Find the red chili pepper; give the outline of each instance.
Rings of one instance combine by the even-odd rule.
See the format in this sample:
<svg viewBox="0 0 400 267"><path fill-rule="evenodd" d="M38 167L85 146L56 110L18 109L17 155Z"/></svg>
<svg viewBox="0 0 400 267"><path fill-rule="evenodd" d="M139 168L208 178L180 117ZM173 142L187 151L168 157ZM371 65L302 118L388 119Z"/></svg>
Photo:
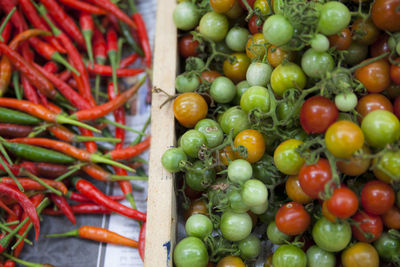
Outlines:
<svg viewBox="0 0 400 267"><path fill-rule="evenodd" d="M90 73L103 75L104 76L112 76L113 74L112 68L113 67L104 65L94 64L93 67L89 65L87 66ZM120 68L116 69L116 76L119 77L127 77L136 76L136 75L144 72L145 70L140 68L138 69L125 69Z"/></svg>
<svg viewBox="0 0 400 267"><path fill-rule="evenodd" d="M56 205L64 214L70 222L74 225L76 224L76 220L75 216L71 207L65 198L66 197L60 196L58 196L54 194L50 194L50 198Z"/></svg>
<svg viewBox="0 0 400 267"><path fill-rule="evenodd" d="M134 21L137 25L137 31L141 46L145 55L145 60L144 58L145 63L148 68L151 68L152 60L151 48L150 46L149 39L145 23L144 22L143 18L139 12L135 12L132 16L132 17Z"/></svg>
<svg viewBox="0 0 400 267"><path fill-rule="evenodd" d="M58 0L65 5L73 8L77 10L91 14L103 15L107 13L105 10L96 6L91 5L85 2L80 1L76 0Z"/></svg>
<svg viewBox="0 0 400 267"><path fill-rule="evenodd" d="M6 56L2 55L0 62L0 96L2 96L6 91L7 90L11 80L12 72L12 67L9 60Z"/></svg>
<svg viewBox="0 0 400 267"><path fill-rule="evenodd" d="M51 16L57 23L57 24L61 26L68 35L82 47L85 47L85 42L82 34L72 18L70 17L58 3L56 0L41 0L41 2L46 8Z"/></svg>
<svg viewBox="0 0 400 267"><path fill-rule="evenodd" d="M85 42L88 53L90 64L93 64L94 62L92 47L92 40L94 28L94 23L92 17L89 13L84 12L80 12L79 22L82 32Z"/></svg>
<svg viewBox="0 0 400 267"><path fill-rule="evenodd" d="M111 25L112 28L118 32L122 32L121 31L119 23L120 20L115 16L112 14L107 14L107 16L108 20Z"/></svg>
<svg viewBox="0 0 400 267"><path fill-rule="evenodd" d="M13 163L13 166L19 166L27 170L31 173L37 176L54 179L68 172L68 166L60 164L41 162L34 162L24 161L17 165Z"/></svg>
<svg viewBox="0 0 400 267"><path fill-rule="evenodd" d="M13 124L5 123L0 123L0 136L9 138L24 137L28 136L32 131L33 129L33 127L24 125Z"/></svg>
<svg viewBox="0 0 400 267"><path fill-rule="evenodd" d="M78 140L80 138L85 138L85 137L89 140L89 138L92 138L92 140L95 140L96 138L93 133L93 132L84 128L80 127L79 128L80 132L81 130L82 137L78 137L77 135ZM86 143L85 141L85 146L87 150L89 153L93 153L97 152L98 148L97 149L97 144L93 141L88 141Z"/></svg>
<svg viewBox="0 0 400 267"><path fill-rule="evenodd" d="M136 53L132 53L131 55L121 60L119 67L119 68L124 69L122 68L126 68L132 64L136 62L136 61L139 57L140 56Z"/></svg>
<svg viewBox="0 0 400 267"><path fill-rule="evenodd" d="M112 71L112 77L114 85L114 89L116 93L118 85L117 78L116 70L117 68L117 62L118 42L118 38L116 33L114 29L110 27L109 27L106 34L107 46L107 54L111 65Z"/></svg>
<svg viewBox="0 0 400 267"><path fill-rule="evenodd" d="M23 74L21 77L22 83L24 90L24 96L31 102L35 104L40 104L39 101L39 97L35 89L27 78ZM31 61L33 60L33 54L29 47L29 43L23 43L21 47L23 56L26 60Z"/></svg>
<svg viewBox="0 0 400 267"><path fill-rule="evenodd" d="M4 28L2 33L1 34L4 43L8 43L9 40L11 35L12 25L11 23L6 23L5 27ZM1 22L1 24L3 24L5 20L5 18L3 18Z"/></svg>
<svg viewBox="0 0 400 267"><path fill-rule="evenodd" d="M105 214L107 215L112 214L112 211L108 209L103 206L93 203L83 203L81 204L75 205L71 205L71 208L75 215L76 214ZM50 209L45 209L42 214L51 215L63 215L62 211L58 210Z"/></svg>
<svg viewBox="0 0 400 267"><path fill-rule="evenodd" d="M58 71L58 67L57 64L52 61L48 61L43 67L43 69L47 71L48 72L52 73L56 73Z"/></svg>
<svg viewBox="0 0 400 267"><path fill-rule="evenodd" d="M67 196L70 200L83 203L92 203L92 200L91 200L85 196L79 193L68 191L66 194L66 198ZM126 198L122 195L109 195L108 197L116 201L120 201Z"/></svg>
<svg viewBox="0 0 400 267"><path fill-rule="evenodd" d="M9 218L11 216L15 216L15 214L4 202L0 200L0 208L7 212L9 214Z"/></svg>
<svg viewBox="0 0 400 267"><path fill-rule="evenodd" d="M106 61L107 56L106 53L106 45L104 37L102 33L95 26L94 30L93 41L93 45L94 55L96 62L100 65L104 65ZM100 78L101 78L99 74L96 75L95 84L95 99L97 100L99 99L100 83Z"/></svg>
<svg viewBox="0 0 400 267"><path fill-rule="evenodd" d="M79 178L72 180L77 190L90 199L94 202L122 215L138 220L145 221L146 219L146 214L138 211L138 210L127 207L113 200L104 194L92 184L85 180Z"/></svg>
<svg viewBox="0 0 400 267"><path fill-rule="evenodd" d="M65 82L69 80L70 79L72 74L71 73L67 68L66 70L65 70L59 74L58 73L58 78L63 81Z"/></svg>
<svg viewBox="0 0 400 267"><path fill-rule="evenodd" d="M129 25L130 26L136 29L136 25L130 17L120 9L119 10L118 6L113 3L109 0L88 0L91 2L102 8L108 12L114 15L122 21Z"/></svg>
<svg viewBox="0 0 400 267"><path fill-rule="evenodd" d="M14 13L11 18L11 21L16 28L19 33L24 31L28 28L27 24L24 19L20 12L19 13L18 8ZM18 2L14 1L6 0L0 0L0 6L2 10L3 10L8 14L16 6Z"/></svg>
<svg viewBox="0 0 400 267"><path fill-rule="evenodd" d="M29 178L17 178L17 179L21 185L25 190L39 190L37 191L43 190L47 190L47 188L43 185ZM61 182L59 181L40 178L41 181L46 184L50 186L55 188L60 191L64 194L68 191L66 186ZM11 185L15 186L16 184L14 180L10 177L1 177L0 179L0 183Z"/></svg>
<svg viewBox="0 0 400 267"><path fill-rule="evenodd" d="M150 137L149 137L145 139L145 140L138 144L121 149L111 151L104 156L106 156L114 160L119 160L128 159L136 156L142 153L148 149L150 145Z"/></svg>
<svg viewBox="0 0 400 267"><path fill-rule="evenodd" d="M145 80L143 79L138 82L132 87L112 100L94 108L79 111L71 115L70 117L76 119L80 121L85 120L92 120L100 118L117 109L121 106L133 96L138 90Z"/></svg>
<svg viewBox="0 0 400 267"><path fill-rule="evenodd" d="M39 236L40 230L40 222L35 207L26 195L18 190L17 188L10 185L7 185L3 183L0 183L0 194L4 195L18 202L24 210L31 220L34 226L35 230L36 239L37 241ZM2 242L3 238L0 241L0 250L5 248L3 243Z"/></svg>
<svg viewBox="0 0 400 267"><path fill-rule="evenodd" d="M91 135L93 136L88 136L88 134L84 136L81 136L74 133L69 130L65 127L61 125L53 125L55 126L50 126L48 129L50 133L59 139L63 141L70 142L83 142L102 141L117 142L117 140L121 140L118 138L98 137ZM92 152L88 150L89 153L93 153L97 151ZM90 134L93 134L90 132L89 130Z"/></svg>
<svg viewBox="0 0 400 267"><path fill-rule="evenodd" d="M145 244L146 226L146 222L144 222L141 227L139 235L139 241L138 248L139 254L143 262L144 262L145 250Z"/></svg>

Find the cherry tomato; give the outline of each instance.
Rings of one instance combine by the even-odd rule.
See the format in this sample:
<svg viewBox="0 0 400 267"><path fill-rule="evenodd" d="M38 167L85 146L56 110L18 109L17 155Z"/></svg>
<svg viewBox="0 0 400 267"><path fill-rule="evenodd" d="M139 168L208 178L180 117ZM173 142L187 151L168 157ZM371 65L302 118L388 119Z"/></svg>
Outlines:
<svg viewBox="0 0 400 267"><path fill-rule="evenodd" d="M368 56L368 46L360 44L356 42L352 42L348 49L346 50L347 52L345 59L344 57L344 62L351 66L353 66L360 63L362 61Z"/></svg>
<svg viewBox="0 0 400 267"><path fill-rule="evenodd" d="M327 200L324 200L322 206L322 212L323 216L331 222L336 223L337 221L337 217L335 216L328 210L327 205Z"/></svg>
<svg viewBox="0 0 400 267"><path fill-rule="evenodd" d="M246 52L247 56L251 59L258 58L262 59L266 51L266 43L267 43L262 33L254 33L248 40L246 46Z"/></svg>
<svg viewBox="0 0 400 267"><path fill-rule="evenodd" d="M294 139L290 139L283 142L275 149L274 154L274 162L276 167L283 173L289 175L297 175L299 172L305 161L299 154L295 149L303 143L302 141Z"/></svg>
<svg viewBox="0 0 400 267"><path fill-rule="evenodd" d="M207 70L209 71L203 71L201 74L201 78L210 83L212 83L216 78L221 76L221 74L219 72L211 70Z"/></svg>
<svg viewBox="0 0 400 267"><path fill-rule="evenodd" d="M363 266L364 267L379 267L379 256L375 248L371 245L363 242L359 242L354 245L348 248L342 252L341 257L343 267Z"/></svg>
<svg viewBox="0 0 400 267"><path fill-rule="evenodd" d="M238 249L239 247L241 257L245 259L253 259L259 256L259 255L261 251L261 242L259 238L254 234L250 234L249 236L242 240L238 242Z"/></svg>
<svg viewBox="0 0 400 267"><path fill-rule="evenodd" d="M371 13L372 19L374 23L378 28L392 32L400 31L400 13L398 9L400 2L399 0L377 0L373 2Z"/></svg>
<svg viewBox="0 0 400 267"><path fill-rule="evenodd" d="M323 249L329 252L337 252L343 250L349 243L351 239L351 228L348 222L344 221L336 223L330 221L324 217L321 217L314 225L312 231L312 235L313 239L318 246Z"/></svg>
<svg viewBox="0 0 400 267"><path fill-rule="evenodd" d="M179 122L182 125L187 128L193 128L198 121L206 117L208 111L208 107L206 102L202 96L196 93L192 92L188 92L180 95L174 100L173 105L173 110L175 117Z"/></svg>
<svg viewBox="0 0 400 267"><path fill-rule="evenodd" d="M180 170L179 163L182 161L186 161L187 157L185 153L182 148L169 148L168 150L163 153L161 160L163 166L167 171L172 172L177 172Z"/></svg>
<svg viewBox="0 0 400 267"><path fill-rule="evenodd" d="M188 236L192 236L197 237L201 239L203 239L212 233L213 229L213 226L211 220L206 216L202 214L194 214L188 218L185 224L185 229L187 237Z"/></svg>
<svg viewBox="0 0 400 267"><path fill-rule="evenodd" d="M186 2L182 2L177 5L173 12L173 19L174 23L178 29L185 30L190 30L194 28L198 23L200 18L200 15L197 8L195 4L191 2L185 1Z"/></svg>
<svg viewBox="0 0 400 267"><path fill-rule="evenodd" d="M332 71L335 67L335 63L332 56L327 52L319 52L310 47L303 55L301 61L301 65L303 70L308 77L315 78L320 78L325 77L327 73Z"/></svg>
<svg viewBox="0 0 400 267"><path fill-rule="evenodd" d="M365 45L370 45L374 43L379 37L380 32L378 28L374 25L371 19L368 19L364 21L364 19L360 18L353 22L352 28L354 39L358 42Z"/></svg>
<svg viewBox="0 0 400 267"><path fill-rule="evenodd" d="M330 212L335 216L339 218L348 218L355 214L357 210L359 205L357 195L350 189L346 187L341 187L334 190L333 194L327 202L327 207Z"/></svg>
<svg viewBox="0 0 400 267"><path fill-rule="evenodd" d="M235 137L234 142L234 147L243 146L247 149L247 158L243 158L246 160L251 163L257 162L264 155L265 149L265 144L264 139L261 133L256 130L250 129L248 129L241 132ZM236 157L240 157L239 153Z"/></svg>
<svg viewBox="0 0 400 267"><path fill-rule="evenodd" d="M374 246L378 252L379 256L386 260L391 261L395 261L393 260L397 257L400 250L400 241L399 239L394 237L387 233L383 233L380 237L379 239L374 242Z"/></svg>
<svg viewBox="0 0 400 267"><path fill-rule="evenodd" d="M256 22L260 19L255 15L253 15L250 19L248 23L248 27L252 35L253 34L260 33L262 32L262 28L263 22L262 24L262 20L260 24L259 24Z"/></svg>
<svg viewBox="0 0 400 267"><path fill-rule="evenodd" d="M335 47L338 50L347 50L350 46L352 43L352 39L351 30L350 32L349 28L346 28L341 31L341 32L337 34L331 35L328 37L330 44L331 47Z"/></svg>
<svg viewBox="0 0 400 267"><path fill-rule="evenodd" d="M263 34L266 40L270 43L277 46L283 45L289 42L293 36L294 32L294 28L293 27L287 18L282 15L276 14L267 18L263 26Z"/></svg>
<svg viewBox="0 0 400 267"><path fill-rule="evenodd" d="M290 199L294 201L302 204L306 204L312 201L314 199L304 192L300 184L299 179L297 176L289 176L285 184L285 189L287 194Z"/></svg>
<svg viewBox="0 0 400 267"><path fill-rule="evenodd" d="M308 249L306 253L307 255L307 266L312 267L317 267L321 266L328 267L334 267L336 263L336 259L333 253L329 252L326 251L315 245L314 245L309 248Z"/></svg>
<svg viewBox="0 0 400 267"><path fill-rule="evenodd" d="M221 77L217 77L212 83L209 90L211 98L217 103L227 103L231 102L234 98L236 94L237 89L235 85L229 78L222 76Z"/></svg>
<svg viewBox="0 0 400 267"><path fill-rule="evenodd" d="M384 95L380 94L376 94L372 93L374 94L368 94L362 97L359 101L356 107L356 111L361 115L361 118L363 118L369 113L375 110L386 110L392 112L393 112L393 106L391 103Z"/></svg>
<svg viewBox="0 0 400 267"><path fill-rule="evenodd" d="M277 248L277 249L273 255L272 261L274 267L306 267L307 265L307 257L305 253L299 248L293 245L289 245L285 244Z"/></svg>
<svg viewBox="0 0 400 267"><path fill-rule="evenodd" d="M246 129L250 128L250 121L249 123L247 113L240 109L240 107L235 106L230 108L223 113L221 117L220 122L221 127L225 134L229 134L232 129L233 129L233 133L235 137L239 132L240 132Z"/></svg>
<svg viewBox="0 0 400 267"><path fill-rule="evenodd" d="M386 227L391 229L395 229L399 230L400 228L400 208L394 205L391 209L382 215L382 218L384 223Z"/></svg>
<svg viewBox="0 0 400 267"><path fill-rule="evenodd" d="M251 63L249 58L246 54L242 53L235 53L231 55L236 59L231 63L227 58L224 62L223 67L223 71L225 75L235 83L237 83L241 81L246 79L246 75L247 69Z"/></svg>
<svg viewBox="0 0 400 267"><path fill-rule="evenodd" d="M219 158L222 163L226 166L230 165L229 164L229 161L232 161L236 159L236 156L231 147L232 146L226 146L225 148L219 151Z"/></svg>
<svg viewBox="0 0 400 267"><path fill-rule="evenodd" d="M249 214L245 213L238 213L228 210L223 213L221 217L220 228L223 237L230 241L238 241L242 240L248 236L251 232L252 226L252 220Z"/></svg>
<svg viewBox="0 0 400 267"><path fill-rule="evenodd" d="M389 69L389 64L383 59L376 61L360 68L355 71L355 78L359 80L365 87L369 93L377 93L381 92L387 88L390 84Z"/></svg>
<svg viewBox="0 0 400 267"><path fill-rule="evenodd" d="M218 13L224 13L228 11L232 8L235 3L235 0L210 0L210 4L214 11Z"/></svg>
<svg viewBox="0 0 400 267"><path fill-rule="evenodd" d="M366 172L371 164L371 160L372 159L353 156L351 158L345 161L343 160L338 160L337 162L337 166L340 171L344 174L351 176L358 176ZM371 152L365 144L362 148L363 155L364 154L369 155Z"/></svg>
<svg viewBox="0 0 400 267"><path fill-rule="evenodd" d="M297 235L305 232L310 224L310 216L307 212L302 205L296 202L289 202L284 205L280 208L276 214L275 218L275 222L278 229L283 233L289 235Z"/></svg>
<svg viewBox="0 0 400 267"><path fill-rule="evenodd" d="M290 236L283 233L278 229L275 222L273 221L271 221L268 225L266 233L269 241L270 240L273 244L281 245L290 240L291 237Z"/></svg>
<svg viewBox="0 0 400 267"><path fill-rule="evenodd" d="M300 113L300 122L302 127L308 134L313 133L324 133L328 128L332 124L337 120L339 114L338 110L333 102L329 99L325 97L321 96L313 96L305 101L302 106Z"/></svg>
<svg viewBox="0 0 400 267"><path fill-rule="evenodd" d="M229 24L228 20L225 15L214 12L207 12L200 20L199 25L199 29L200 33L204 35L210 39L216 42L222 41L225 37L227 33L229 28Z"/></svg>
<svg viewBox="0 0 400 267"><path fill-rule="evenodd" d="M225 42L228 47L232 50L236 52L241 52L245 51L247 41L248 41L249 32L246 28L235 26L230 29L227 34L225 38Z"/></svg>
<svg viewBox="0 0 400 267"><path fill-rule="evenodd" d="M285 50L283 48L272 45L268 47L267 56L269 64L275 68L281 64L282 64L285 59L289 61L293 61L295 57L293 52Z"/></svg>
<svg viewBox="0 0 400 267"><path fill-rule="evenodd" d="M323 195L325 190L325 186L332 178L332 174L330 166L328 160L320 158L316 164L309 165L305 165L300 169L299 176L299 182L301 187L305 193L309 196L313 198L319 198Z"/></svg>
<svg viewBox="0 0 400 267"><path fill-rule="evenodd" d="M373 180L365 184L361 192L361 203L364 209L371 214L380 215L388 211L393 205L395 201L395 195L394 191L391 186L383 182L377 180Z"/></svg>
<svg viewBox="0 0 400 267"><path fill-rule="evenodd" d="M354 152L362 147L364 143L364 136L359 126L352 122L348 121L337 121L331 125L328 129L325 134L325 141L327 149L337 158L350 158Z"/></svg>
<svg viewBox="0 0 400 267"><path fill-rule="evenodd" d="M187 34L179 39L178 44L179 54L183 57L185 58L190 57L196 57L197 55L197 50L199 43L198 41L194 40L193 41L193 36L191 34Z"/></svg>
<svg viewBox="0 0 400 267"><path fill-rule="evenodd" d="M253 86L249 88L243 93L243 94L240 101L240 105L243 111L247 112L247 113L256 108L260 110L262 112L268 112L269 110L270 102L270 98L268 90L264 87L260 86Z"/></svg>
<svg viewBox="0 0 400 267"><path fill-rule="evenodd" d="M246 266L240 257L234 256L225 256L225 257L218 261L218 263L216 267L244 267Z"/></svg>
<svg viewBox="0 0 400 267"><path fill-rule="evenodd" d="M400 151L386 151L382 156L377 164L377 160L378 159L374 159L373 163L374 165L376 164L376 166L373 170L374 175L380 180L387 183L391 183L393 181L400 181Z"/></svg>
<svg viewBox="0 0 400 267"><path fill-rule="evenodd" d="M328 35L332 35L338 33L348 26L351 19L351 15L349 9L343 4L337 1L332 1L324 4L320 9L320 14L318 24L318 30L323 34Z"/></svg>
<svg viewBox="0 0 400 267"><path fill-rule="evenodd" d="M388 43L389 36L385 33L380 35L375 43L370 46L370 49L371 57L376 57L380 55L391 51L390 50ZM388 57L384 58L387 59Z"/></svg>
<svg viewBox="0 0 400 267"><path fill-rule="evenodd" d="M376 240L381 236L383 229L383 225L382 221L380 217L369 213L364 211L358 211L352 218L354 222L358 224L358 226L352 225L352 232L354 237L359 241L366 242L370 243Z"/></svg>
<svg viewBox="0 0 400 267"><path fill-rule="evenodd" d="M398 65L392 64L390 68L390 76L393 82L397 84L398 85L400 85L400 66ZM395 60L396 62L400 62L400 57Z"/></svg>
<svg viewBox="0 0 400 267"><path fill-rule="evenodd" d="M285 64L281 64L273 70L271 77L271 86L274 92L279 96L283 96L284 92L288 89L292 88L303 89L306 84L306 77L303 71L297 64L290 62Z"/></svg>
<svg viewBox="0 0 400 267"><path fill-rule="evenodd" d="M207 249L203 242L199 238L195 237L187 237L179 241L174 250L173 256L174 262L177 267L201 267L207 265L209 259Z"/></svg>
<svg viewBox="0 0 400 267"><path fill-rule="evenodd" d="M205 201L201 199L196 199L191 202L189 208L185 213L185 217L186 219L195 214L201 214L209 216L208 215L208 210L207 205Z"/></svg>
<svg viewBox="0 0 400 267"><path fill-rule="evenodd" d="M258 9L261 13L263 15L268 15L270 12L270 10L267 0L256 0L254 4L254 9Z"/></svg>

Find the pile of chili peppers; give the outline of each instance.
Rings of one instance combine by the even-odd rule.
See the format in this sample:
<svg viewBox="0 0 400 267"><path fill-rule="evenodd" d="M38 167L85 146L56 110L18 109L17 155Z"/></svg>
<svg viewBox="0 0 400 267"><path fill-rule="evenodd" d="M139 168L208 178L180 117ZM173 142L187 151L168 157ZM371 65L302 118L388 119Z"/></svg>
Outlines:
<svg viewBox="0 0 400 267"><path fill-rule="evenodd" d="M84 225L69 233L49 235L54 237L71 236L138 248L142 260L144 253L144 239L146 214L136 210L131 180L146 180L146 176L130 175L143 163L136 157L149 148L150 138L144 134L148 121L141 131L132 129L126 125L125 104L139 89L148 76L143 74L132 87L122 91L119 84L120 78L136 76L141 73L150 73L152 62L151 50L145 24L133 1L120 1L120 6L111 0L0 0L0 13L2 17L0 25L0 266L14 267L16 262L28 266L52 266L47 264L30 263L18 258L24 245L33 243L25 237L32 227L38 240L40 232L40 214L65 215L72 224L76 224L75 214L110 214L114 212L138 221L142 225L138 241L121 236L106 229ZM91 183L91 179L107 182L118 181L124 196L108 196ZM139 136L125 147L125 131L135 132ZM132 207L127 207L118 201L127 199ZM100 90L100 84L107 84L105 92ZM114 120L106 119L107 114L113 114ZM109 124L115 127L114 133L108 128ZM150 102L150 89L146 101Z"/></svg>

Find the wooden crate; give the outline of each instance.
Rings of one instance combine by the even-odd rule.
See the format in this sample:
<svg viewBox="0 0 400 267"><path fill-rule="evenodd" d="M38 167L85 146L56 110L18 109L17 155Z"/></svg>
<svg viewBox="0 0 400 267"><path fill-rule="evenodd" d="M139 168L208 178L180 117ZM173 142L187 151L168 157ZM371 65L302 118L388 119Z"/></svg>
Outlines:
<svg viewBox="0 0 400 267"><path fill-rule="evenodd" d="M153 267L172 266L172 258L173 246L175 241L176 221L176 198L175 200L174 177L161 166L161 157L164 151L175 144L175 124L172 109L172 101L165 105L160 110L160 105L167 99L166 95L161 93L153 93L152 98L151 125L151 139L149 172L147 217L146 236L145 261L144 266L149 267ZM174 9L176 5L176 0L159 0L157 8L157 17L154 56L153 85L172 95L175 93L175 79L177 68L177 30L173 22L172 15Z"/></svg>

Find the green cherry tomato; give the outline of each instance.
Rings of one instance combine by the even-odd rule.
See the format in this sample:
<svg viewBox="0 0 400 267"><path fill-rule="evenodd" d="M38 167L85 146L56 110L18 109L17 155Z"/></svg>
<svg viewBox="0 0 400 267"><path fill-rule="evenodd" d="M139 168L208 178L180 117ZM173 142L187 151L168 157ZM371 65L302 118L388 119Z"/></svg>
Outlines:
<svg viewBox="0 0 400 267"><path fill-rule="evenodd" d="M378 252L379 256L387 260L392 260L400 254L400 239L396 238L385 232L375 241L374 242L374 246Z"/></svg>
<svg viewBox="0 0 400 267"><path fill-rule="evenodd" d="M388 144L390 144L397 140L400 136L400 123L396 116L392 112L384 110L374 110L366 115L362 121L361 128L364 134L366 140L369 145L376 148L382 148Z"/></svg>
<svg viewBox="0 0 400 267"><path fill-rule="evenodd" d="M319 247L329 252L337 252L343 250L349 243L351 239L352 235L351 228L348 222L344 221L340 223L335 223L330 221L323 216L323 217L318 220L315 224L312 230L312 235L315 242Z"/></svg>
<svg viewBox="0 0 400 267"><path fill-rule="evenodd" d="M202 214L194 214L190 216L186 222L185 226L186 234L189 236L193 236L202 239L211 234L213 230L213 225L210 219L206 216Z"/></svg>
<svg viewBox="0 0 400 267"><path fill-rule="evenodd" d="M215 171L213 168L209 169L205 169L204 165L203 165L202 161L196 161L192 166L190 170L185 173L185 180L187 185L192 189L196 191L203 191L214 182L216 176Z"/></svg>
<svg viewBox="0 0 400 267"><path fill-rule="evenodd" d="M284 92L288 89L292 88L303 89L306 84L306 76L301 68L297 64L290 62L285 64L281 64L274 69L271 75L271 86L276 95L283 96Z"/></svg>
<svg viewBox="0 0 400 267"><path fill-rule="evenodd" d="M312 78L320 78L325 77L327 73L332 71L335 67L335 63L332 57L329 53L325 52L318 52L312 48L310 48L304 53L302 57L301 64L302 68L306 75Z"/></svg>
<svg viewBox="0 0 400 267"><path fill-rule="evenodd" d="M348 93L341 93L335 96L335 104L338 109L339 110L343 112L348 112L352 110L357 106L358 100L356 95L352 92Z"/></svg>
<svg viewBox="0 0 400 267"><path fill-rule="evenodd" d="M221 121L220 123L221 127L225 134L229 134L231 130L232 128L233 130L234 137L235 136L240 132L250 127L250 122L249 122L247 114L237 106L234 106L225 111L222 116L220 120Z"/></svg>
<svg viewBox="0 0 400 267"><path fill-rule="evenodd" d="M258 85L259 86L266 86L270 80L271 74L273 69L272 69L271 65L265 63L257 62L253 62L248 68L246 74L246 79L250 85L254 86Z"/></svg>
<svg viewBox="0 0 400 267"><path fill-rule="evenodd" d="M290 240L291 238L291 236L285 234L280 231L279 230L276 225L275 221L271 221L268 225L266 232L268 238L273 244L280 245L284 244L285 242Z"/></svg>
<svg viewBox="0 0 400 267"><path fill-rule="evenodd" d="M207 265L209 259L207 249L203 242L199 238L193 237L186 237L179 242L176 246L174 250L173 256L176 267L203 267Z"/></svg>
<svg viewBox="0 0 400 267"><path fill-rule="evenodd" d="M161 160L162 164L165 169L170 172L177 172L180 170L179 163L182 161L186 161L187 157L185 153L182 148L169 148L168 150L163 153Z"/></svg>
<svg viewBox="0 0 400 267"><path fill-rule="evenodd" d="M196 90L199 87L200 83L198 77L194 76L196 75L188 76L182 74L177 76L175 82L175 86L176 90L180 93L188 92L192 92Z"/></svg>
<svg viewBox="0 0 400 267"><path fill-rule="evenodd" d="M234 98L237 90L235 85L229 78L222 76L220 76L215 79L212 83L210 89L210 94L214 101L218 103L227 103L231 102Z"/></svg>
<svg viewBox="0 0 400 267"><path fill-rule="evenodd" d="M242 258L247 259L255 258L260 254L261 248L261 242L259 238L255 235L254 234L250 234L249 236L242 240L238 242L238 247L240 251L240 254Z"/></svg>
<svg viewBox="0 0 400 267"><path fill-rule="evenodd" d="M177 5L173 12L173 19L174 23L178 29L184 30L188 30L192 29L198 24L200 17L196 5L188 1L187 2L183 2Z"/></svg>
<svg viewBox="0 0 400 267"><path fill-rule="evenodd" d="M181 140L181 146L184 152L189 156L193 158L197 158L198 157L198 153L202 145L207 145L207 140L203 133L199 131L195 130L188 130L182 135Z"/></svg>
<svg viewBox="0 0 400 267"><path fill-rule="evenodd" d="M236 52L241 52L245 51L247 40L248 42L248 36L250 35L249 31L245 28L239 27L232 27L228 32L225 38L225 41L228 47L232 50Z"/></svg>
<svg viewBox="0 0 400 267"><path fill-rule="evenodd" d="M259 205L254 206L250 207L250 211L255 214L258 215L260 215L266 212L268 208L269 204L268 205L268 201L265 201L265 202Z"/></svg>
<svg viewBox="0 0 400 267"><path fill-rule="evenodd" d="M228 198L232 211L233 211L237 213L244 213L248 211L249 209L249 207L244 203L240 193L238 190L233 190L228 194Z"/></svg>
<svg viewBox="0 0 400 267"><path fill-rule="evenodd" d="M322 266L327 267L334 267L336 264L336 259L334 254L330 252L328 252L315 245L309 248L306 253L307 255L307 262L309 267L318 267Z"/></svg>
<svg viewBox="0 0 400 267"><path fill-rule="evenodd" d="M251 87L252 86L248 83L249 82L245 80L240 82L236 85L237 91L234 101L233 101L235 105L240 105L240 100L243 94L247 89Z"/></svg>
<svg viewBox="0 0 400 267"><path fill-rule="evenodd" d="M285 244L277 248L273 255L272 261L274 267L306 267L307 265L307 257L305 253L299 248L293 245L289 245Z"/></svg>
<svg viewBox="0 0 400 267"><path fill-rule="evenodd" d="M263 26L263 34L265 39L270 43L277 46L283 45L289 42L293 36L294 32L294 29L290 22L282 15L271 15L265 22Z"/></svg>
<svg viewBox="0 0 400 267"><path fill-rule="evenodd" d="M209 119L201 119L195 126L195 130L197 130L204 134L204 135L207 140L208 147L212 148L222 143L222 142L224 138L224 134L220 126L215 120Z"/></svg>
<svg viewBox="0 0 400 267"><path fill-rule="evenodd" d="M395 181L400 181L400 151L386 151L382 156L378 164L374 170L375 175L381 179L381 175L383 179L384 178L390 175L390 178L386 179L390 181L392 180Z"/></svg>
<svg viewBox="0 0 400 267"><path fill-rule="evenodd" d="M204 15L203 16L200 20L199 27L201 35L202 34L213 41L218 42L224 39L228 31L229 27L229 23L225 15L214 12L209 12Z"/></svg>
<svg viewBox="0 0 400 267"><path fill-rule="evenodd" d="M310 44L312 48L313 49L318 52L326 52L329 48L330 45L329 40L325 35L320 34L316 34L312 40L311 40Z"/></svg>
<svg viewBox="0 0 400 267"><path fill-rule="evenodd" d="M346 55L343 61L351 66L352 66L356 65L366 59L368 55L368 46L353 41L350 46L346 51L347 51Z"/></svg>
<svg viewBox="0 0 400 267"><path fill-rule="evenodd" d="M250 179L245 182L242 187L241 195L244 203L251 208L251 207L255 206L259 206L266 202L268 198L268 192L267 188L264 183L258 180L254 179Z"/></svg>
<svg viewBox="0 0 400 267"><path fill-rule="evenodd" d="M238 159L234 160L229 163L227 171L228 171L228 178L233 182L238 183L242 183L248 180L252 177L253 173L252 167L250 163L248 161L241 159Z"/></svg>
<svg viewBox="0 0 400 267"><path fill-rule="evenodd" d="M276 167L283 173L289 175L297 175L303 165L305 161L299 154L295 149L303 143L302 141L294 139L290 139L283 142L275 149L274 154L274 162Z"/></svg>
<svg viewBox="0 0 400 267"><path fill-rule="evenodd" d="M251 233L252 225L252 221L250 216L246 213L238 213L228 210L223 213L221 217L220 228L223 237L230 241L239 241L244 239Z"/></svg>
<svg viewBox="0 0 400 267"><path fill-rule="evenodd" d="M270 98L268 90L264 87L260 86L253 86L249 88L243 93L243 94L240 101L240 105L243 111L247 112L247 113L256 108L258 109L262 112L268 112L270 107Z"/></svg>
<svg viewBox="0 0 400 267"><path fill-rule="evenodd" d="M342 30L347 27L351 19L351 15L349 9L343 4L337 1L332 1L324 4L321 8L320 13L320 17L318 23L318 30L322 33L326 35L332 35L338 33Z"/></svg>

